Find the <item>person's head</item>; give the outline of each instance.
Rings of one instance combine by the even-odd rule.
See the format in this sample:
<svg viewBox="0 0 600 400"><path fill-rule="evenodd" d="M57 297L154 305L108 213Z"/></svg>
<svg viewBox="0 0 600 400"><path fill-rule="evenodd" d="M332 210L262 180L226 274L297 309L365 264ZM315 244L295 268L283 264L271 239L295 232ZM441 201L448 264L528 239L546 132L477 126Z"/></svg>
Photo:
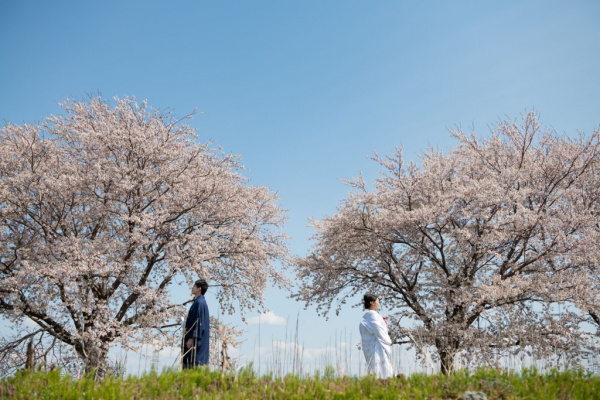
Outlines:
<svg viewBox="0 0 600 400"><path fill-rule="evenodd" d="M194 284L192 288L192 293L194 296L203 295L205 294L208 288L208 285L205 279L198 279Z"/></svg>
<svg viewBox="0 0 600 400"><path fill-rule="evenodd" d="M368 293L364 295L363 299L364 305L364 309L372 310L376 310L379 309L379 299L374 295Z"/></svg>

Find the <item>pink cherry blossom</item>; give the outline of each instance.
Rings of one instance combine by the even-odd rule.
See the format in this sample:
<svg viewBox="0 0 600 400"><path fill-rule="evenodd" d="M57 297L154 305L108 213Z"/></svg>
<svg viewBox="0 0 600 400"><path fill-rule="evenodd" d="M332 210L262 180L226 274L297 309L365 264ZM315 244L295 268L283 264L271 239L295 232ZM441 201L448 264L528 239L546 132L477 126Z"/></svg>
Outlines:
<svg viewBox="0 0 600 400"><path fill-rule="evenodd" d="M97 97L88 102L66 101L63 105L66 115L51 116L43 124L21 125L6 124L0 133L0 311L15 322L28 318L36 323L42 332L71 347L84 362L86 370L105 367L107 350L114 343L132 346L154 341L180 340L164 328L181 316L182 308L172 302L169 293L176 277L184 277L189 284L199 277L207 279L218 295L221 306L228 312L244 312L256 307L263 308L263 294L268 285L287 286L288 282L278 266L287 255L286 238L282 231L284 210L278 207L276 195L265 187L252 186L243 175L244 170L237 157L201 141L196 132L181 120L130 98L114 100L114 106Z"/></svg>
<svg viewBox="0 0 600 400"><path fill-rule="evenodd" d="M422 353L429 347L435 348L442 372L448 373L453 369L457 355L468 356L475 354L483 364L491 349L514 346L542 351L562 342L577 350L583 339L583 333L577 329L582 313L555 312L557 307L571 311L582 305L598 316L598 293L583 305L584 292L598 286L586 271L598 261L598 225L600 147L597 132L590 138L560 136L540 125L531 111L519 122L503 121L486 139L457 130L451 133L459 144L446 153L432 148L422 153L419 164L405 161L401 147L388 157L373 157L383 170L371 189L361 176L347 183L353 191L341 203L336 214L313 222L316 231L312 253L295 261L302 289L294 297L316 306L323 315L334 309L337 313L348 298L370 292L378 296L394 313L387 318L396 343L409 343Z"/></svg>

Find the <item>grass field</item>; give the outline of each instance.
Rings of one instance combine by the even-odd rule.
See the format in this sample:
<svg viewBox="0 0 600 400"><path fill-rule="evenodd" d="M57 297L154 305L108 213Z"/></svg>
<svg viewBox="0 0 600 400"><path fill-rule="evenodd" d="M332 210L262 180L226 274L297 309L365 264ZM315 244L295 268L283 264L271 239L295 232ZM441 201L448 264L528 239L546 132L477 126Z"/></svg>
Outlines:
<svg viewBox="0 0 600 400"><path fill-rule="evenodd" d="M183 371L166 370L161 373L150 373L140 377L108 378L97 384L89 375L78 379L62 374L58 370L47 372L21 372L0 382L0 399L7 399L192 399L453 399L466 398L465 392L484 392L488 400L495 399L600 399L600 377L577 371L555 372L540 374L534 370L525 370L520 373L510 373L494 370L460 371L451 376L418 374L386 380L378 380L370 376L359 378L336 376L333 369L327 369L323 375L305 376L289 375L279 378L271 376L257 376L250 367L237 372L223 375L219 372L202 369Z"/></svg>

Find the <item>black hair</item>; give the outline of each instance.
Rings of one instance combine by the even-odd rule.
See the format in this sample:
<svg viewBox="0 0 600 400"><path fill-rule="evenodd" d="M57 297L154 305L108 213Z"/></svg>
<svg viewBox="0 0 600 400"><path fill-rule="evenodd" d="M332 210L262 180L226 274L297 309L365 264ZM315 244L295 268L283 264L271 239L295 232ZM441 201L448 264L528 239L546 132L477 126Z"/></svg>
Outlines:
<svg viewBox="0 0 600 400"><path fill-rule="evenodd" d="M364 309L370 309L371 305L378 299L375 295L367 293L367 294L364 295L363 299L364 305Z"/></svg>
<svg viewBox="0 0 600 400"><path fill-rule="evenodd" d="M208 289L209 286L208 285L205 279L200 279L195 282L195 286L201 289L201 294L204 295Z"/></svg>

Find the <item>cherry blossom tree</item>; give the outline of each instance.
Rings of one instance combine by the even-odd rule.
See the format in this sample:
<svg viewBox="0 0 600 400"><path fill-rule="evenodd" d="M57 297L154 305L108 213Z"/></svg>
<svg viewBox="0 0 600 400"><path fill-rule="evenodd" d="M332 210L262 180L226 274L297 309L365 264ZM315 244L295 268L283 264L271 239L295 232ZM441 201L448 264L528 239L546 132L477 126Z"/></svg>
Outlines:
<svg viewBox="0 0 600 400"><path fill-rule="evenodd" d="M244 312L257 307L264 308L262 297L267 285L288 286L287 279L276 265L285 266L286 238L282 231L284 211L278 207L276 195L266 188L249 185L237 156L226 154L207 143L201 144L195 131L181 120L128 97L108 102L98 97L86 102L68 100L63 105L65 115L48 117L44 123L28 125L6 124L0 134L0 312L21 327L33 322L38 329L73 350L83 362L87 371L95 369L102 375L110 345L116 342L128 346L150 342L154 344L180 340L167 329L183 311L172 300L169 291L177 280L190 283L199 277L207 279L218 291L219 304L227 312Z"/></svg>
<svg viewBox="0 0 600 400"><path fill-rule="evenodd" d="M578 289L590 284L582 270L589 261L589 250L596 251L598 218L594 211L599 199L589 188L591 171L598 162L600 148L597 131L591 138L561 136L539 124L535 113L529 112L519 121L504 121L484 140L458 129L451 132L459 144L446 153L431 148L422 154L420 163L406 163L401 148L389 157L373 157L383 169L372 190L361 176L348 184L352 190L333 216L314 221L315 243L309 255L295 262L302 289L293 297L317 306L321 315L336 310L354 296L370 291L380 297L382 305L393 314L388 319L396 343L408 342L422 352L431 347L443 373L452 372L458 355L517 345L549 350L560 340L576 346L582 338L572 328L577 328L577 320L558 306L575 299Z"/></svg>
<svg viewBox="0 0 600 400"><path fill-rule="evenodd" d="M210 365L219 369L224 373L235 368L235 359L232 360L228 352L236 347L237 349L242 342L239 338L243 332L223 322L217 318L211 316L210 349L210 356L209 361Z"/></svg>

